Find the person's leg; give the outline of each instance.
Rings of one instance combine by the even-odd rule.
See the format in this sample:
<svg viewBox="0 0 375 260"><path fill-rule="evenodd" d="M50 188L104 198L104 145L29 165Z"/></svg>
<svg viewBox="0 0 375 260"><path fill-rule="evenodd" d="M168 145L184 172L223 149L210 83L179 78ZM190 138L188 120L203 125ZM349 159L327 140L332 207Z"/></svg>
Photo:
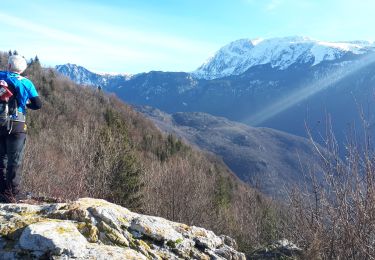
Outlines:
<svg viewBox="0 0 375 260"><path fill-rule="evenodd" d="M6 139L7 135L0 135L0 194L3 194L5 190L6 185L6 181L5 176L6 176L7 160L7 154Z"/></svg>
<svg viewBox="0 0 375 260"><path fill-rule="evenodd" d="M15 202L14 198L19 192L18 186L19 186L21 178L21 168L24 152L26 140L26 133L16 133L14 134L10 134L7 139L6 143L7 149L7 155L8 163L7 161L6 180L5 195L10 198L10 202Z"/></svg>

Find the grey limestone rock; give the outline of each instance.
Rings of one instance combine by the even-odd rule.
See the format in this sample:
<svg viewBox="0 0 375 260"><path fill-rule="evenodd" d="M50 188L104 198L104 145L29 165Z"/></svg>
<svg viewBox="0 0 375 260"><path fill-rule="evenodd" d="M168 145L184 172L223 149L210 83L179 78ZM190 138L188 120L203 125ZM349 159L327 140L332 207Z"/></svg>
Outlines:
<svg viewBox="0 0 375 260"><path fill-rule="evenodd" d="M235 250L236 244L234 240L225 236L218 236L211 231L202 228L174 222L158 217L143 215L132 212L127 209L100 199L83 198L76 201L67 203L43 203L39 205L17 204L0 204L0 259L56 259L60 260L71 259L83 260L88 259L153 259L157 260L168 259L245 259L245 255Z"/></svg>

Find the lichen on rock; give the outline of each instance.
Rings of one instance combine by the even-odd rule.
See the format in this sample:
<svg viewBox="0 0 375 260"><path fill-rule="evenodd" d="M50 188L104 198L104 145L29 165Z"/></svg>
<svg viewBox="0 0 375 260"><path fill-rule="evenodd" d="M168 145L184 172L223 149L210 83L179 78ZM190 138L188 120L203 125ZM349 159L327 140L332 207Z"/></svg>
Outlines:
<svg viewBox="0 0 375 260"><path fill-rule="evenodd" d="M21 249L27 250L33 252L35 256L40 256L50 252L53 255L64 255L75 258L84 257L87 243L87 241L83 235L79 232L75 225L71 222L66 221L62 222L52 221L42 221L44 222L35 223L30 225L25 228L19 240L19 245Z"/></svg>
<svg viewBox="0 0 375 260"><path fill-rule="evenodd" d="M132 212L127 209L100 199L83 198L69 203L46 203L39 205L17 204L0 204L0 259L36 259L40 258L67 259L161 259L245 259L245 255L234 248L236 242L228 237L219 237L212 232L198 227L191 227L184 224L173 222L162 218L143 215Z"/></svg>

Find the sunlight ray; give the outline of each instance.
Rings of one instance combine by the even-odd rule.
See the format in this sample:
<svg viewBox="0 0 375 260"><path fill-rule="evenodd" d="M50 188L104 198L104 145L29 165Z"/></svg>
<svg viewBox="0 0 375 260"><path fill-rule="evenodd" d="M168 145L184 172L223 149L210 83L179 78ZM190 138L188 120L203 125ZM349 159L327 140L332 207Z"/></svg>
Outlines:
<svg viewBox="0 0 375 260"><path fill-rule="evenodd" d="M358 60L337 69L337 70L330 74L321 78L315 82L313 82L305 87L298 89L287 96L282 98L245 120L246 123L253 126L258 126L267 120L298 104L300 102L310 97L342 80L351 75L359 71L369 65L375 62L375 53L371 53Z"/></svg>

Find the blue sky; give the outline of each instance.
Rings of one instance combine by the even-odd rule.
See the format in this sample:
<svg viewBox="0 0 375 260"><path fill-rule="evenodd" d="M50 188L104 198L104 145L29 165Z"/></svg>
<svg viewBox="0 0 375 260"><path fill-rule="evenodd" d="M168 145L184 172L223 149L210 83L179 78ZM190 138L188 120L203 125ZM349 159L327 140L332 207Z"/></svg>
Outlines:
<svg viewBox="0 0 375 260"><path fill-rule="evenodd" d="M371 0L213 0L109 0L103 1L89 0L15 0L2 1L0 11L1 36L0 51L15 50L29 59L37 54L44 65L49 66L66 63L75 63L97 72L133 73L146 72L152 70L175 71L191 71L197 68L210 56L221 47L232 41L243 38L267 38L299 35L327 41L358 40L374 40L375 8L375 1Z"/></svg>

